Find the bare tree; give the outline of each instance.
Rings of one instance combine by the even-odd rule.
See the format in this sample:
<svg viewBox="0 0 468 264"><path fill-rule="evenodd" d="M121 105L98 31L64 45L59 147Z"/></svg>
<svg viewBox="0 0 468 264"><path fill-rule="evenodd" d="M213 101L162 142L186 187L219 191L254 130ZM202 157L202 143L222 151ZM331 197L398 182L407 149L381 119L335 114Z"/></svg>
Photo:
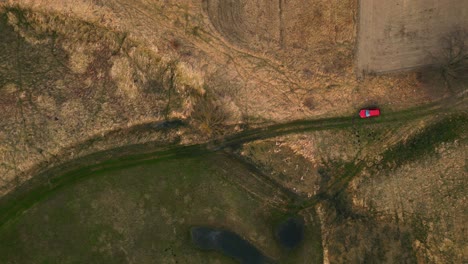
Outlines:
<svg viewBox="0 0 468 264"><path fill-rule="evenodd" d="M458 28L449 33L441 39L441 47L442 47L440 60L439 66L441 70L442 75L445 81L449 88L452 81L456 79L464 79L468 77L468 32L464 29Z"/></svg>

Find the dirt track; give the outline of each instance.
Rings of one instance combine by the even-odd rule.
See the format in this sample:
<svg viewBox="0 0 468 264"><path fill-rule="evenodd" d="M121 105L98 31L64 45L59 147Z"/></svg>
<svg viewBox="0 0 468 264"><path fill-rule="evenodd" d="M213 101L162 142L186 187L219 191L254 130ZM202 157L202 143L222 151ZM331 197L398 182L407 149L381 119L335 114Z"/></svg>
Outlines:
<svg viewBox="0 0 468 264"><path fill-rule="evenodd" d="M80 160L78 168L83 168L72 170L76 165L73 161L45 171L40 176L36 176L37 180L43 177L53 177L50 175L55 175L59 178L63 177L66 180L51 180L46 184L41 184L41 180L31 183L31 186L24 185L22 191L18 191L19 199L14 192L5 199L0 201L0 228L7 221L18 214L18 211L24 210L30 207L36 196L41 197L47 193L53 191L57 188L74 182L73 179L77 177L83 177L92 172L103 169L108 169L112 167L124 167L144 161L153 160L170 157L208 153L250 142L261 139L273 138L278 136L307 131L315 131L327 129L336 129L353 126L357 123L377 124L397 122L404 120L413 120L440 112L446 101L439 101L439 102L427 104L423 106L387 114L370 122L366 119L357 119L353 116L328 118L307 120L298 120L291 122L246 130L233 135L222 140L215 140L202 144L198 144L186 146L176 145L161 149L159 143L156 151L139 153L133 155L123 149L132 147L117 148L108 152L98 152L98 157L90 158L91 155ZM108 153L119 153L124 155L123 157L107 160L106 157L113 156ZM465 100L462 98L458 98L453 105L464 105ZM43 191L32 192L30 188L36 188ZM84 166L89 160L93 161L92 165ZM450 115L453 112L447 111L442 114ZM64 169L68 167L68 171Z"/></svg>
<svg viewBox="0 0 468 264"><path fill-rule="evenodd" d="M385 1L373 0L360 0L360 7L357 64L359 71L370 72L383 72L416 67L423 65L434 63L434 57L441 51L441 38L457 27L468 29L468 5L466 1L460 0L418 0L414 1L398 0Z"/></svg>
<svg viewBox="0 0 468 264"><path fill-rule="evenodd" d="M285 122L297 119L338 116L351 113L365 104L379 102L380 106L395 110L426 102L425 94L413 88L419 85L415 76L375 77L360 81L355 78L353 60L355 33L356 0L311 1L307 0L284 1L271 3L259 2L255 5L245 0L236 5L227 0L189 1L183 5L176 1L108 1L103 7L91 1L35 0L17 0L18 5L28 9L28 28L16 23L13 15L7 24L15 26L17 31L0 25L0 30L8 29L9 37L0 38L6 60L0 60L0 76L0 102L3 113L0 123L0 181L2 186L13 186L30 176L21 177L45 160L55 161L63 150L76 145L80 150L70 155L80 155L94 147L77 143L114 129L154 121L158 122L167 115L166 90L154 88L157 71L150 76L141 72L147 67L136 67L133 63L152 65L150 69L166 69L169 62L178 62L177 73L185 87L194 87L198 92L208 91L229 115L228 124L259 122L266 120L274 122ZM173 116L178 119L192 114L194 101L188 100ZM32 24L39 30L59 31L63 40L56 42L49 33L31 32ZM122 40L130 47L137 43L137 53L116 52ZM50 39L38 45L35 35ZM60 47L64 56L50 53ZM111 43L114 52L104 52ZM60 59L51 63L43 57ZM244 18L238 26L229 24ZM163 56L159 63L148 63ZM164 86L172 79L164 77ZM91 26L98 31L83 30ZM171 92L171 102L177 98ZM20 68L27 65L32 65L26 70ZM0 4L0 11L8 7ZM51 49L52 43L61 44ZM67 32L82 32L73 35ZM5 187L1 193L11 189ZM23 103L16 103L19 97ZM55 75L46 76L43 72Z"/></svg>

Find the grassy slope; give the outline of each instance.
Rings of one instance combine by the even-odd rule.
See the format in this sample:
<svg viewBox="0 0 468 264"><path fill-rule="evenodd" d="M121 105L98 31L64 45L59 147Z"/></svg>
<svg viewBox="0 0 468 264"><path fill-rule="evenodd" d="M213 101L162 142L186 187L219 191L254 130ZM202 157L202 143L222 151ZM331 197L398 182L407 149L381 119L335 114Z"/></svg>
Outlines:
<svg viewBox="0 0 468 264"><path fill-rule="evenodd" d="M416 134L405 140L401 141L384 152L379 163L366 168L363 163L343 165L343 178L336 181L338 188L329 187L324 198L336 216L330 228L334 227L339 231L335 231L335 237L330 244L331 260L348 262L354 259L353 254L336 253L344 246L358 251L365 252L365 256L379 254L384 254L381 261L388 260L384 253L397 258L415 261L414 250L410 241L419 238L421 229L406 222L383 222L374 216L373 212L357 212L353 211L351 197L346 190L348 184L362 169L366 169L371 175L378 174L384 170L390 172L405 164L417 162L429 156L436 155L436 147L442 143L451 142L455 140L463 140L468 123L466 115L456 115L433 122ZM349 243L342 242L341 237L354 236L354 232L344 235L341 222L344 218L348 224L353 223L355 230L362 229L359 235L362 241L376 240L370 249L364 247L362 242L357 241ZM392 239L381 234L381 228L387 229L386 235L394 234ZM362 222L367 223L368 227L362 227ZM414 186L415 192L421 186Z"/></svg>
<svg viewBox="0 0 468 264"><path fill-rule="evenodd" d="M0 255L9 262L34 263L57 261L63 263L79 262L84 263L110 262L115 263L134 261L138 263L153 263L156 259L163 263L169 263L176 260L180 263L210 263L217 260L230 262L219 254L196 251L189 243L188 231L190 226L200 224L209 224L226 227L248 238L258 247L269 255L294 262L287 256L288 252L281 252L273 238L272 231L274 220L283 213L269 204L252 198L236 185L225 181L223 177L233 176L226 168L210 162L210 156L199 158L176 159L136 166L122 170L105 172L96 177L65 187L26 212L16 221L0 232ZM316 229L312 231L309 227L306 243L300 251L292 256L317 262L321 257L321 249L317 250L315 254L311 254L309 245L321 240ZM233 162L229 168L238 172L248 173L240 164ZM317 225L311 225L312 230Z"/></svg>
<svg viewBox="0 0 468 264"><path fill-rule="evenodd" d="M396 166L400 166L405 163L411 162L422 158L426 155L432 155L437 145L444 142L450 142L462 137L468 124L466 115L455 115L430 125L414 137L400 143L383 153L383 160L386 168L391 168Z"/></svg>
<svg viewBox="0 0 468 264"><path fill-rule="evenodd" d="M389 221L383 221L374 215L373 211L354 210L352 198L353 196L347 185L364 171L371 175L375 175L385 172L391 173L402 165L410 163L417 163L429 156L437 156L437 148L443 143L448 143L458 140L466 140L467 116L461 112L456 113L445 117L433 117L428 120L428 124L413 132L409 135L405 133L405 128L401 133L395 125L400 126L407 123L383 123L379 126L362 124L356 125L357 145L368 154L363 153L350 162L341 162L337 160L330 162L321 174L323 178L325 173L330 180L322 185L319 195L305 200L298 210L310 211L314 209L317 203L327 206L325 220L322 224L329 234L327 240L328 256L332 262L353 262L379 258L381 262L394 258L403 261L415 261L414 249L412 247L412 241L420 236L421 230L413 226L411 222L404 222L396 223ZM284 161L285 157L280 154L274 154L270 153L265 159L269 165L276 162L279 169L276 173L281 173L287 166ZM390 147L384 149L383 144L390 143ZM279 177L272 174L272 178L281 181ZM262 148L261 142L254 146ZM414 186L416 192L420 186ZM261 152L253 155L263 155ZM352 237L361 238L357 240ZM293 155L289 156L294 159Z"/></svg>

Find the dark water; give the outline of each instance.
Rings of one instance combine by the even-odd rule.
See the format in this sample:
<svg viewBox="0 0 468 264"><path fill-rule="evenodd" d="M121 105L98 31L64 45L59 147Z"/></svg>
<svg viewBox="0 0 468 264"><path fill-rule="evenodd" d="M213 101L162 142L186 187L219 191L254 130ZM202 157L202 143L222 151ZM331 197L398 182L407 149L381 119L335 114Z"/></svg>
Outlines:
<svg viewBox="0 0 468 264"><path fill-rule="evenodd" d="M299 245L302 241L304 237L304 220L300 217L296 216L289 218L278 226L276 230L276 236L278 240L282 246L288 249L292 249Z"/></svg>
<svg viewBox="0 0 468 264"><path fill-rule="evenodd" d="M235 233L225 230L206 227L193 227L191 230L191 234L192 242L198 247L205 250L216 250L244 264L274 263L265 256L254 246Z"/></svg>

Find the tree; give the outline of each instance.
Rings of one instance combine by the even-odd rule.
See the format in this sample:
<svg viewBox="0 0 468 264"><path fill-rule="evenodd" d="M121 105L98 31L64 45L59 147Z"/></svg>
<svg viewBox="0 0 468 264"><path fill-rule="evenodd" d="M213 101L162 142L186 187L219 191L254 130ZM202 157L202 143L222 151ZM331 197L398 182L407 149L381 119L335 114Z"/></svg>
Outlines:
<svg viewBox="0 0 468 264"><path fill-rule="evenodd" d="M465 29L457 28L449 33L441 39L441 61L439 64L440 70L448 88L452 89L451 85L454 80L456 80L468 78L468 33Z"/></svg>

